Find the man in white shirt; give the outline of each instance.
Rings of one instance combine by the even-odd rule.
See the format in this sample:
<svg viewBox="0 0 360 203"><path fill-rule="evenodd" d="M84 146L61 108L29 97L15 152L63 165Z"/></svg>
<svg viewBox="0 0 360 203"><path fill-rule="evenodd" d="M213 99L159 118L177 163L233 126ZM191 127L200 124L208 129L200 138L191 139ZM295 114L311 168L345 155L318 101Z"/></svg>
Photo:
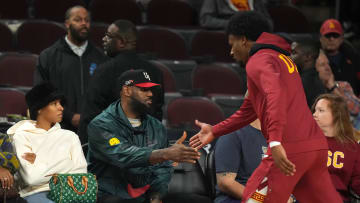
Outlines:
<svg viewBox="0 0 360 203"><path fill-rule="evenodd" d="M75 6L68 9L65 14L65 27L67 28L67 32L66 36L61 38L51 46L40 53L34 79L35 85L40 83L43 81L49 81L61 91L65 96L68 102L64 109L64 118L61 124L63 128L76 131L80 120L80 113L83 96L87 89L88 83L97 66L106 60L106 56L89 41L88 41L90 26L90 16L87 10L81 6Z"/></svg>

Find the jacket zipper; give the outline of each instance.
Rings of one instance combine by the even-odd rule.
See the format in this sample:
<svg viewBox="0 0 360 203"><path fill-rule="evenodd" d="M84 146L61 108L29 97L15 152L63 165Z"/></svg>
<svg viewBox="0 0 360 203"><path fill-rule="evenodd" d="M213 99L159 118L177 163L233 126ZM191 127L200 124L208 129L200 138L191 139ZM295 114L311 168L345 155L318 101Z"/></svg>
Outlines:
<svg viewBox="0 0 360 203"><path fill-rule="evenodd" d="M81 95L85 94L84 93L84 82L83 69L82 58L83 57L79 56L80 60L80 67L81 81L80 80L81 84Z"/></svg>

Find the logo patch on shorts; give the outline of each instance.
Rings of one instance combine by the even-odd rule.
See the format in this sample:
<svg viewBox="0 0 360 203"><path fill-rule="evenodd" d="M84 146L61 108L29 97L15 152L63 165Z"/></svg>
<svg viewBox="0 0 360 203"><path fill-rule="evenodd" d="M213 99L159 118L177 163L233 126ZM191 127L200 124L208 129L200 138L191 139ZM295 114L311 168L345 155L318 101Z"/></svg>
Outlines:
<svg viewBox="0 0 360 203"><path fill-rule="evenodd" d="M120 144L120 140L117 138L111 138L109 141L109 145L111 146L115 145Z"/></svg>

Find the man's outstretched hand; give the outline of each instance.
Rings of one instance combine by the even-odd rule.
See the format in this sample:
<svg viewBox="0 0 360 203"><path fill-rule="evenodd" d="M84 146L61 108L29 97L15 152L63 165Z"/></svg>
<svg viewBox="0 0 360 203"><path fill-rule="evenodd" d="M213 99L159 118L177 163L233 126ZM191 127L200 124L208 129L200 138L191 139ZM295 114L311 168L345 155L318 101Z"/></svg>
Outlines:
<svg viewBox="0 0 360 203"><path fill-rule="evenodd" d="M289 176L289 175L293 176L294 175L296 171L295 166L291 161L287 159L287 156L285 151L282 145L279 145L271 147L272 158L273 157L275 164L285 175Z"/></svg>
<svg viewBox="0 0 360 203"><path fill-rule="evenodd" d="M185 131L184 130L182 137L178 139L175 143L176 144L183 144L183 143L185 140L187 136L187 132ZM178 164L178 162L173 162L172 164L175 168Z"/></svg>
<svg viewBox="0 0 360 203"><path fill-rule="evenodd" d="M215 139L215 137L212 132L212 126L208 124L200 122L197 120L195 120L195 124L201 128L201 130L197 134L190 138L190 142L189 145L194 148L198 149L198 150L208 144Z"/></svg>

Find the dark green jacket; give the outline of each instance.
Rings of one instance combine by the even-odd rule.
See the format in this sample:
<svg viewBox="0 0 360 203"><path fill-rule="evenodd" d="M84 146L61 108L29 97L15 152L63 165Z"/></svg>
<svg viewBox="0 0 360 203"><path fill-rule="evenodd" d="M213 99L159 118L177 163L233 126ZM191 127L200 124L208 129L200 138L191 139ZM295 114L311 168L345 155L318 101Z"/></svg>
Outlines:
<svg viewBox="0 0 360 203"><path fill-rule="evenodd" d="M148 115L143 118L141 126L133 128L124 113L118 100L112 104L103 112L93 119L88 126L89 152L88 150L89 171L97 176L99 187L100 196L104 193L115 195L127 199L133 199L128 193L127 188L128 184L131 184L133 188L138 188L149 184L150 188L146 193L138 198L140 203L149 195L156 192L162 196L166 194L171 176L172 169L170 161L154 165L149 164L149 158L153 150L168 147L168 142L165 129L160 121Z"/></svg>

